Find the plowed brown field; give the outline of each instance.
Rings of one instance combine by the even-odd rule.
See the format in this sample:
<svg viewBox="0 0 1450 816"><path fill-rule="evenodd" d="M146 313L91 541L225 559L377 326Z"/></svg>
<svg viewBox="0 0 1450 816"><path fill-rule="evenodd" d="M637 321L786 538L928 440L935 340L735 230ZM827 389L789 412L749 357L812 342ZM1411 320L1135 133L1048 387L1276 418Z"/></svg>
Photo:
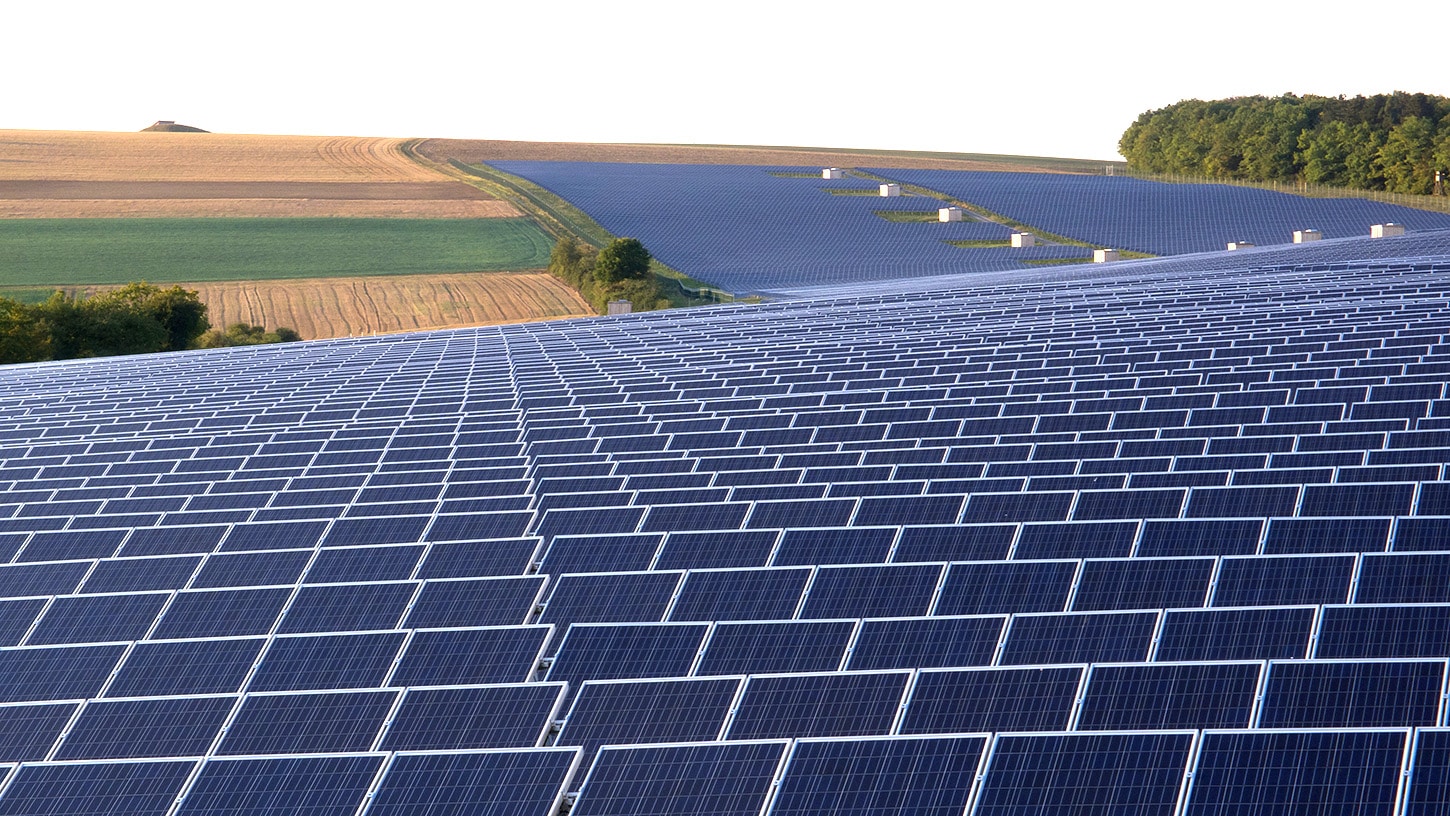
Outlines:
<svg viewBox="0 0 1450 816"><path fill-rule="evenodd" d="M208 308L209 320L216 329L240 322L272 328L281 325L296 329L305 340L585 316L594 313L577 292L543 271L518 273L476 273L181 284L183 288L196 290Z"/></svg>
<svg viewBox="0 0 1450 816"><path fill-rule="evenodd" d="M408 158L401 148L405 140L388 138L276 136L190 133L106 133L0 130L0 218L301 216L326 217L517 217L517 209Z"/></svg>

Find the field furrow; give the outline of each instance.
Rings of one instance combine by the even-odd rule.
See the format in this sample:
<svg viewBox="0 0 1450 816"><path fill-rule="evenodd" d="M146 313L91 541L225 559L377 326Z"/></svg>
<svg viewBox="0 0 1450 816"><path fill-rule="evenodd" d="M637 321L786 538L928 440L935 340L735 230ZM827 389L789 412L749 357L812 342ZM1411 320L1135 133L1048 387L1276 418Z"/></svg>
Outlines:
<svg viewBox="0 0 1450 816"><path fill-rule="evenodd" d="M182 287L196 290L208 308L210 322L218 329L239 322L275 328L280 325L296 329L304 338L313 339L584 316L592 314L588 304L562 282L542 272L523 272L259 281L186 283Z"/></svg>

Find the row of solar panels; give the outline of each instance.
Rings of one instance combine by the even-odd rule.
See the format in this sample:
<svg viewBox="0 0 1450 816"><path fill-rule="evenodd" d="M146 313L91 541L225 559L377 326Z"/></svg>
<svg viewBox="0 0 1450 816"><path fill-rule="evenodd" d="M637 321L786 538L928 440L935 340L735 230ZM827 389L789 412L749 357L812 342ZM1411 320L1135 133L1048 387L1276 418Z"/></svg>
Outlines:
<svg viewBox="0 0 1450 816"><path fill-rule="evenodd" d="M180 556L18 565L0 569L0 597L7 600L3 644L81 642L142 637L160 614L159 637L192 637L175 631L190 608L220 597L250 597L264 619L287 615L278 632L289 633L401 627L469 626L535 622L617 621L772 620L1252 606L1450 602L1450 553L1422 553L1029 560L852 565L848 554L808 559L801 566L579 573L506 577L448 577L449 572L497 573L500 561L529 555L525 542L500 542L482 563L428 560L426 569L446 576L416 579L423 546L244 552L209 556ZM592 538L594 561L617 549L623 562L656 546L652 539ZM73 616L96 619L106 631L132 632L131 637L81 637L58 622ZM1204 526L1204 538L1240 525L1232 522ZM339 606L350 606L357 625L345 625ZM253 595L215 595L221 590L254 588ZM818 545L829 549L831 536L815 536ZM296 593L276 590L302 584Z"/></svg>
<svg viewBox="0 0 1450 816"><path fill-rule="evenodd" d="M1442 725L1446 661L1182 663L765 675L583 683L562 720L569 694L566 682L295 693L280 692L127 699L117 695L91 701L0 706L0 761L13 762L378 751L464 750L578 745L591 757L600 746L614 744L1000 732L1415 727Z"/></svg>
<svg viewBox="0 0 1450 816"><path fill-rule="evenodd" d="M1403 801L1416 812L1442 807L1450 759L1450 731L1400 730L1047 734L879 739L768 741L605 748L593 763L570 812L581 815L650 813L803 814L853 807L864 811L944 815L1087 811L1206 814L1264 811L1394 814ZM556 812L581 761L577 748L435 754L366 754L24 765L10 774L0 795L0 815L56 814L57 791L65 791L66 813L205 814L317 813L416 816L513 813L546 816Z"/></svg>
<svg viewBox="0 0 1450 816"><path fill-rule="evenodd" d="M1199 660L1338 660L1443 658L1450 653L1450 607L1442 603L1036 614L856 620L573 624L546 665L546 680L578 683L590 680L827 671ZM139 640L145 632L124 632L125 619L108 631L96 620L72 623L112 642L0 648L6 679L0 697L5 702L64 700L100 696L151 696L368 687L522 681L533 679L554 627L534 625L437 630L382 630L309 635L269 634L276 612L258 618L231 593L215 596L209 612L238 616L235 622L196 621L185 631L157 633L156 639ZM199 639L163 640L174 635Z"/></svg>

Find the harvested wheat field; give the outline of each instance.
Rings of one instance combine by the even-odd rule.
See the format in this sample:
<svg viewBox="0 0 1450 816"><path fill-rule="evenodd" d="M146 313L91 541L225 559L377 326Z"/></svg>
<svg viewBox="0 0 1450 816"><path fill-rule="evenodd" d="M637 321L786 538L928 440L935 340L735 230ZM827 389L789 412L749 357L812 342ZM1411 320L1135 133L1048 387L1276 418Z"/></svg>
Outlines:
<svg viewBox="0 0 1450 816"><path fill-rule="evenodd" d="M516 208L410 158L403 148L407 140L390 138L241 135L202 133L115 133L0 130L0 218L146 217L364 217L459 218L518 217Z"/></svg>
<svg viewBox="0 0 1450 816"><path fill-rule="evenodd" d="M296 329L305 340L587 316L595 313L576 291L544 272L512 273L478 273L220 282L182 284L183 288L196 290L207 307L209 320L217 329L239 322L274 328L281 325Z"/></svg>

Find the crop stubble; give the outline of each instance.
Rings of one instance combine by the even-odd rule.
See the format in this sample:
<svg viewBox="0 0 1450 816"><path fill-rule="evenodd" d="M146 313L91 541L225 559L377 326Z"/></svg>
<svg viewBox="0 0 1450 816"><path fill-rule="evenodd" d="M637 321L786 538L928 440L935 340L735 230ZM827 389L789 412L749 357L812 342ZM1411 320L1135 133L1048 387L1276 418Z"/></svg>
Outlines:
<svg viewBox="0 0 1450 816"><path fill-rule="evenodd" d="M518 210L409 158L402 150L403 139L175 133L106 133L0 130L0 218L153 217L427 217L450 218L518 217Z"/></svg>
<svg viewBox="0 0 1450 816"><path fill-rule="evenodd" d="M212 282L178 284L185 289L196 291L208 308L208 318L215 329L241 322L269 327L286 326L297 330L306 340L589 316L595 313L577 292L544 272L509 272ZM82 287L87 294L95 294L115 287Z"/></svg>

